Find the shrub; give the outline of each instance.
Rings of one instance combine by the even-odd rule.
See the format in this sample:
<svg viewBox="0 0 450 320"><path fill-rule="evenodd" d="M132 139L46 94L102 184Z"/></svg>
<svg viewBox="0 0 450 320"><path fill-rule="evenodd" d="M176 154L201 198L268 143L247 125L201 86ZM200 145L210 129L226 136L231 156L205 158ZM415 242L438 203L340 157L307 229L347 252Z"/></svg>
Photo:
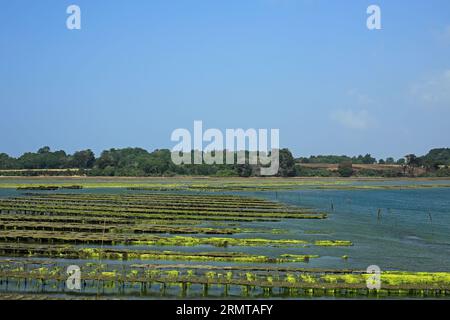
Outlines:
<svg viewBox="0 0 450 320"><path fill-rule="evenodd" d="M368 169L362 169L358 171L358 176L373 177L382 175L381 174L381 172L377 171L378 170Z"/></svg>
<svg viewBox="0 0 450 320"><path fill-rule="evenodd" d="M333 172L330 171L325 169L318 169L308 168L300 166L296 167L296 176L305 177L328 177L333 176Z"/></svg>
<svg viewBox="0 0 450 320"><path fill-rule="evenodd" d="M436 176L439 177L450 177L450 168L446 167L445 168L441 168L436 171Z"/></svg>
<svg viewBox="0 0 450 320"><path fill-rule="evenodd" d="M353 170L352 163L349 161L343 161L345 162L341 162L338 167L338 172L341 177L348 177L352 176L353 172Z"/></svg>

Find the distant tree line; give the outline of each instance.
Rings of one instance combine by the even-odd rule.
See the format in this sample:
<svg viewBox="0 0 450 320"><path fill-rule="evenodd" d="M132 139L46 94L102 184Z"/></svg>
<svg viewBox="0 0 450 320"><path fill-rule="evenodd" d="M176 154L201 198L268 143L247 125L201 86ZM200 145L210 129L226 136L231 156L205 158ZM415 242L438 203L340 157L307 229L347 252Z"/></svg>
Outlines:
<svg viewBox="0 0 450 320"><path fill-rule="evenodd" d="M338 156L334 155L326 155L310 156L309 158L305 157L301 157L297 160L301 163L309 164L307 163L315 164L319 163L328 164L339 164L345 162L350 162L353 164L373 164L377 163L382 164L404 164L406 159L402 158L396 161L393 157L389 157L386 159L382 159L378 160L370 155L372 154L365 154L367 155L362 155L350 157L345 155Z"/></svg>
<svg viewBox="0 0 450 320"><path fill-rule="evenodd" d="M28 152L17 158L14 158L4 153L0 153L0 169L62 169L71 168L86 169L91 168L94 166L96 159L94 153L90 150L79 151L70 156L63 150L52 152L49 147L44 147L39 149L36 153Z"/></svg>
<svg viewBox="0 0 450 320"><path fill-rule="evenodd" d="M428 174L435 176L446 177L450 176L450 148L437 148L429 151L426 155L419 157L414 154L410 154L405 156L406 162L404 167L410 174L414 175L416 168L420 168L425 169Z"/></svg>
<svg viewBox="0 0 450 320"><path fill-rule="evenodd" d="M302 167L296 174L302 176L320 176L324 177L331 176L351 177L349 176L378 177L426 176L446 177L450 177L450 148L440 148L430 150L425 156L417 156L414 154L409 154L402 158L396 160L392 157L377 160L367 153L365 156L360 155L356 157L329 155L324 155L312 156L308 158L302 157L296 160L302 164L337 164L338 168L335 172L322 168L314 168ZM387 165L392 165L392 167L381 167L366 168L355 170L353 164L363 164L370 165L374 164Z"/></svg>
<svg viewBox="0 0 450 320"><path fill-rule="evenodd" d="M250 177L259 175L260 165L242 164L201 164L197 165L189 164L175 165L171 159L171 151L167 149L162 149L151 152L141 148L112 149L103 151L97 159L91 149L83 150L68 154L64 150L53 151L48 147L44 147L35 152L27 152L17 158L12 157L4 153L0 153L0 174L5 175L51 175L72 175L109 176L163 176L186 175L219 176L231 176ZM321 155L295 159L288 149L280 149L280 167L278 175L284 177L307 176L319 176L323 177L336 176L348 177L353 175L366 176L383 176L387 177L414 176L420 171L421 175L432 176L450 176L450 148L432 149L428 154L419 157L413 154L406 155L403 159L396 160L391 157L384 159L377 160L369 154L352 157L344 155ZM395 168L368 169L354 170L352 164L378 164L396 164ZM332 171L322 168L308 168L297 164L338 164L338 170Z"/></svg>
<svg viewBox="0 0 450 320"><path fill-rule="evenodd" d="M189 164L175 165L171 159L171 151L167 149L162 149L151 152L141 148L129 148L104 150L97 159L91 149L78 151L71 155L63 151L53 151L48 147L42 147L36 153L28 152L15 159L4 153L0 154L0 170L25 170L20 174L25 175L51 174L56 175L74 175L73 169L78 169L77 174L95 176L163 176L186 175L219 176L236 176L247 177L259 175L260 165L242 164ZM288 148L279 150L280 157L279 176L296 176L295 160ZM60 169L56 172L49 170ZM43 170L36 173L36 169ZM2 172L3 176L9 172ZM12 172L16 175L20 172Z"/></svg>

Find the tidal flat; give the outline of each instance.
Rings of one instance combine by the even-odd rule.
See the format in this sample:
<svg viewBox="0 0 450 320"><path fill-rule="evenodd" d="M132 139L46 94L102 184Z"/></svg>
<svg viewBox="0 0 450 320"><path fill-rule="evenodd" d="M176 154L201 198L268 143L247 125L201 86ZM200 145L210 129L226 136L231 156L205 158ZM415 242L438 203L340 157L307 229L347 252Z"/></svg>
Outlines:
<svg viewBox="0 0 450 320"><path fill-rule="evenodd" d="M449 298L450 291L450 181L443 179L372 179L226 178L87 178L83 177L19 178L0 178L0 297L23 295L53 297L68 295L72 298L113 298L214 297L284 298L359 297L432 297ZM79 266L81 274L81 290L73 291L66 287L67 269L71 265ZM381 289L371 289L366 286L372 275L365 269L376 264L381 270Z"/></svg>

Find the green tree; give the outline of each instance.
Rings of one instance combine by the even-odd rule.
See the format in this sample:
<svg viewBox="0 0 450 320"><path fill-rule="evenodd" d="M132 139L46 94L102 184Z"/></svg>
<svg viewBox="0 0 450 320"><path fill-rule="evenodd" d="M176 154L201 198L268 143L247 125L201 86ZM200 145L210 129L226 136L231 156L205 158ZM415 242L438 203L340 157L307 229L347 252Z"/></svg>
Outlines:
<svg viewBox="0 0 450 320"><path fill-rule="evenodd" d="M278 175L282 177L292 177L296 175L295 162L295 160L291 152L286 148L279 150L279 171Z"/></svg>
<svg viewBox="0 0 450 320"><path fill-rule="evenodd" d="M236 170L239 177L250 177L252 174L252 167L248 164L241 164L236 166Z"/></svg>
<svg viewBox="0 0 450 320"><path fill-rule="evenodd" d="M406 161L406 165L410 166L411 167L416 167L420 165L420 161L418 157L414 154L409 154L405 156Z"/></svg>
<svg viewBox="0 0 450 320"><path fill-rule="evenodd" d="M414 154L409 154L405 156L406 162L406 166L404 167L408 170L408 174L412 176L416 175L415 174L415 168L420 166L421 164L421 162L419 158Z"/></svg>
<svg viewBox="0 0 450 320"><path fill-rule="evenodd" d="M338 167L338 172L341 177L349 177L353 175L353 171L352 162L348 161L343 161L345 162L341 162Z"/></svg>
<svg viewBox="0 0 450 320"><path fill-rule="evenodd" d="M0 169L17 169L21 166L17 163L17 160L16 159L11 157L5 153L0 153Z"/></svg>
<svg viewBox="0 0 450 320"><path fill-rule="evenodd" d="M85 169L92 168L95 162L95 156L93 152L89 149L88 150L78 151L73 154L71 161L71 165L75 168L80 168Z"/></svg>
<svg viewBox="0 0 450 320"><path fill-rule="evenodd" d="M37 153L39 154L43 154L48 153L51 151L50 147L46 146L41 148L40 148Z"/></svg>

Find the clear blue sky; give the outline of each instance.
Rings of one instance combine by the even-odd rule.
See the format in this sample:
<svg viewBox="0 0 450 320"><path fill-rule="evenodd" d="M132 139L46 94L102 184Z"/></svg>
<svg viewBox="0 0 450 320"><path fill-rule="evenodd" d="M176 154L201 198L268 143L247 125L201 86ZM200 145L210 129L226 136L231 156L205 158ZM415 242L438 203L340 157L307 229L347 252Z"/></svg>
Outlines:
<svg viewBox="0 0 450 320"><path fill-rule="evenodd" d="M70 152L91 147L96 152L113 147L171 148L170 133L177 128L192 128L194 120L202 120L207 128L280 128L281 146L290 148L296 156L316 154L344 154L355 155L369 152L376 157L401 156L411 152L424 155L432 147L450 147L450 0L397 0L393 1L337 0L148 0L137 1L75 0L69 1L55 0L3 1L0 6L0 151L16 156L26 151L34 151L44 145ZM371 3L380 5L382 12L382 31L369 31L366 27L366 9ZM82 12L82 31L66 30L66 7L71 4L80 5Z"/></svg>

